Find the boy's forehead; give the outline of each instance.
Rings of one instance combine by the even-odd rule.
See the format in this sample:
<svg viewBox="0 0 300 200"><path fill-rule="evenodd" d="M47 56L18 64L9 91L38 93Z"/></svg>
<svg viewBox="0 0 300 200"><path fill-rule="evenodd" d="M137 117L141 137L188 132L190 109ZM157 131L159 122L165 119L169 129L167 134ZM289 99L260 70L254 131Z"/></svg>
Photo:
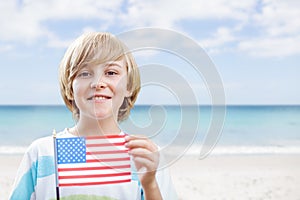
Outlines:
<svg viewBox="0 0 300 200"><path fill-rule="evenodd" d="M103 50L94 50L89 57L88 59L87 57L87 61L90 60L92 62L104 63L108 62L112 62L116 61L125 60L125 54L121 51L116 51L110 52L110 51L106 49L107 50L101 49Z"/></svg>
<svg viewBox="0 0 300 200"><path fill-rule="evenodd" d="M118 60L113 60L103 61L95 59L87 62L83 62L79 67L78 70L85 68L92 67L102 67L115 65L113 66L119 66L121 68L126 67L126 61L124 57L121 58L117 59Z"/></svg>

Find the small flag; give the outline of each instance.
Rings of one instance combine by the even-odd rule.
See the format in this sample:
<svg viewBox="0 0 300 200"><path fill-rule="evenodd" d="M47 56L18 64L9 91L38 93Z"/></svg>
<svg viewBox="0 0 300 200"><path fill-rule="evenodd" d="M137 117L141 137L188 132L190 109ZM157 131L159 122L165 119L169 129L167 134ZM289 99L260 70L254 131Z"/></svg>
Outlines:
<svg viewBox="0 0 300 200"><path fill-rule="evenodd" d="M128 153L128 150L125 146L125 135L110 135L108 136L73 137L71 138L56 138L57 167L58 177L58 187L69 186L84 186L108 184L131 182L131 172L130 157Z"/></svg>

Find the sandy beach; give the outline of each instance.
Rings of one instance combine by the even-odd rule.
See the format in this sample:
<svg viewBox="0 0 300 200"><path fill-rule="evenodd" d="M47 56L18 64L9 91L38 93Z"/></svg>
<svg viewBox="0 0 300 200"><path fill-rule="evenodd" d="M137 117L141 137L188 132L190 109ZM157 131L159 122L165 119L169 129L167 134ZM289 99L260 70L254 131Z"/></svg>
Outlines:
<svg viewBox="0 0 300 200"><path fill-rule="evenodd" d="M178 192L180 199L195 199L217 200L222 199L237 200L264 199L281 200L286 199L293 200L300 199L300 155L255 155L239 156L235 155L233 156L210 156L202 160L191 157L186 157L180 160L172 168L173 180Z"/></svg>
<svg viewBox="0 0 300 200"><path fill-rule="evenodd" d="M21 162L22 156L23 155L0 155L0 164L1 162L0 171L0 199L3 200L7 200L10 193L13 182L20 162Z"/></svg>
<svg viewBox="0 0 300 200"><path fill-rule="evenodd" d="M171 174L180 199L194 200L203 199L209 200L228 199L232 200L235 199L240 200L247 199L269 199L276 200L287 199L295 200L300 199L300 155L249 155L245 156L235 155L227 155L225 156L208 156L207 158L200 160L196 157L188 156L183 157L171 166ZM0 179L0 199L6 200L7 199L19 164L21 160L22 156L2 155L0 157L1 162Z"/></svg>

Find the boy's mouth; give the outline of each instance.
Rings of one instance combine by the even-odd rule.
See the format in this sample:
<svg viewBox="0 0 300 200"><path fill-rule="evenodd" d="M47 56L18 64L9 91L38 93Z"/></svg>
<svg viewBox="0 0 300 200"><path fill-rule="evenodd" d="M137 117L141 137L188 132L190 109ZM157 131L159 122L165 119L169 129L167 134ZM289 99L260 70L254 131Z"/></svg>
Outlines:
<svg viewBox="0 0 300 200"><path fill-rule="evenodd" d="M110 96L102 95L94 95L90 97L89 96L88 100L104 100L111 99L111 97Z"/></svg>

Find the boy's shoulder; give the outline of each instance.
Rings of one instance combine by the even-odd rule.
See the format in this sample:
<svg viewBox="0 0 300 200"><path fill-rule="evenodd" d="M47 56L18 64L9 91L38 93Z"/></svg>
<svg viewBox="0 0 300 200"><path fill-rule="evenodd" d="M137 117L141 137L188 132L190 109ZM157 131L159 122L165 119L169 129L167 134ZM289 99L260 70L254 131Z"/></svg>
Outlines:
<svg viewBox="0 0 300 200"><path fill-rule="evenodd" d="M48 134L50 135L48 136L47 136L39 138L32 142L28 149L27 148L27 153L32 154L47 155L51 155L53 154L54 140L53 135ZM57 133L57 137L68 137L68 133L66 130L60 131L62 132Z"/></svg>
<svg viewBox="0 0 300 200"><path fill-rule="evenodd" d="M53 141L53 134L48 134L50 135L39 138L34 141L33 142L32 144L36 144L35 143L38 144L46 142L49 142L50 140ZM70 137L70 133L66 130L68 129L65 129L61 131L56 134L57 139L58 138L63 137Z"/></svg>

